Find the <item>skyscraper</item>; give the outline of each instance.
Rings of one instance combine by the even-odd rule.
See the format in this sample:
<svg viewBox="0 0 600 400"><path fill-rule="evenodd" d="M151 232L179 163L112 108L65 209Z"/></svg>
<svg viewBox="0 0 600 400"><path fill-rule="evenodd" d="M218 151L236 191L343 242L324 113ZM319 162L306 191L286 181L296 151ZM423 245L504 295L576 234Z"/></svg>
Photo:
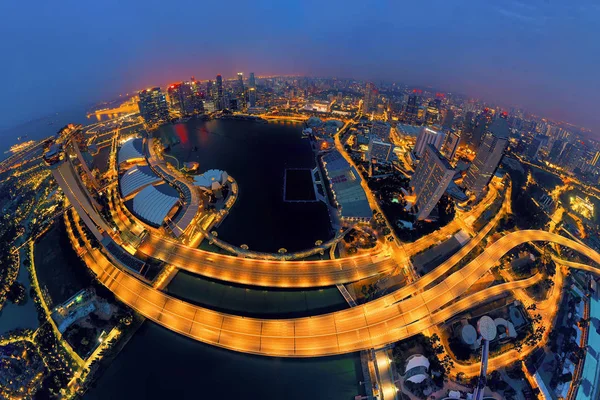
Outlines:
<svg viewBox="0 0 600 400"><path fill-rule="evenodd" d="M243 73L239 72L237 75L236 95L237 99L237 103L238 109L243 109L245 106L246 101L245 100L245 89L243 79Z"/></svg>
<svg viewBox="0 0 600 400"><path fill-rule="evenodd" d="M451 162L452 162L456 154L459 145L460 139L460 135L454 131L450 131L447 133L443 146L442 144L441 153Z"/></svg>
<svg viewBox="0 0 600 400"><path fill-rule="evenodd" d="M215 103L217 110L222 110L226 108L224 99L223 86L222 77L219 73L216 77L216 96Z"/></svg>
<svg viewBox="0 0 600 400"><path fill-rule="evenodd" d="M560 157L559 163L562 167L568 171L573 172L576 168L580 167L583 162L583 158L584 152L581 146L576 143L567 143Z"/></svg>
<svg viewBox="0 0 600 400"><path fill-rule="evenodd" d="M375 110L377 98L377 91L374 84L370 82L368 82L365 87L362 112L366 114L371 112Z"/></svg>
<svg viewBox="0 0 600 400"><path fill-rule="evenodd" d="M211 99L211 100L215 97L213 92L214 90L214 85L212 80L208 80L206 86L206 91L205 95L206 99Z"/></svg>
<svg viewBox="0 0 600 400"><path fill-rule="evenodd" d="M154 87L154 88L143 90L139 92L139 100L138 105L140 110L140 114L148 125L156 125L169 120L169 115L168 106L165 95L159 87Z"/></svg>
<svg viewBox="0 0 600 400"><path fill-rule="evenodd" d="M442 196L451 182L455 172L449 163L432 144L428 144L410 182L410 184L416 196L415 206L417 210L417 219L420 220L427 218Z"/></svg>
<svg viewBox="0 0 600 400"><path fill-rule="evenodd" d="M470 136L467 143L470 147L474 149L478 148L482 141L483 136L491 122L492 116L491 112L486 108L483 112L476 117L475 121L475 125Z"/></svg>
<svg viewBox="0 0 600 400"><path fill-rule="evenodd" d="M549 155L549 159L551 163L557 164L564 149L566 142L560 139L556 139L552 145Z"/></svg>
<svg viewBox="0 0 600 400"><path fill-rule="evenodd" d="M249 83L248 96L249 106L251 107L255 107L256 105L256 85L254 72L250 72L249 80L248 85Z"/></svg>
<svg viewBox="0 0 600 400"><path fill-rule="evenodd" d="M203 101L204 95L201 84L198 80L197 82L193 76L190 83L191 90L195 97L194 98L195 109L199 112L204 112L203 105Z"/></svg>
<svg viewBox="0 0 600 400"><path fill-rule="evenodd" d="M173 84L168 87L167 92L169 96L169 104L171 108L179 111L181 115L188 115L203 112L203 104L198 91L197 90L195 82L183 82L181 83Z"/></svg>
<svg viewBox="0 0 600 400"><path fill-rule="evenodd" d="M543 135L536 135L529 147L528 146L527 153L527 157L532 160L533 160L537 159L540 149L545 146L548 142L548 137Z"/></svg>
<svg viewBox="0 0 600 400"><path fill-rule="evenodd" d="M421 157L425 151L428 144L433 144L437 151L443 146L445 135L443 132L439 132L428 127L422 127L418 136L416 142L413 152L416 156Z"/></svg>
<svg viewBox="0 0 600 400"><path fill-rule="evenodd" d="M183 105L181 97L181 82L176 84L171 84L167 89L168 101L170 108L180 112L183 114L184 113L183 109Z"/></svg>
<svg viewBox="0 0 600 400"><path fill-rule="evenodd" d="M406 123L412 124L416 122L418 118L419 107L418 94L414 93L408 97L407 105L406 106L404 119Z"/></svg>
<svg viewBox="0 0 600 400"><path fill-rule="evenodd" d="M442 127L446 129L451 129L454 123L455 114L453 110L449 109L448 109L442 123Z"/></svg>
<svg viewBox="0 0 600 400"><path fill-rule="evenodd" d="M463 122L463 134L461 137L464 143L466 144L472 133L474 128L473 121L473 117L474 113L471 111L467 111L465 114Z"/></svg>
<svg viewBox="0 0 600 400"><path fill-rule="evenodd" d="M427 107L425 120L427 125L431 126L435 124L437 124L439 117L440 110L439 108L440 104L439 99L436 99L429 102Z"/></svg>
<svg viewBox="0 0 600 400"><path fill-rule="evenodd" d="M483 136L481 144L477 149L476 156L466 173L463 183L468 190L478 198L481 196L491 179L497 168L508 145L509 134L507 120L501 117L494 120Z"/></svg>

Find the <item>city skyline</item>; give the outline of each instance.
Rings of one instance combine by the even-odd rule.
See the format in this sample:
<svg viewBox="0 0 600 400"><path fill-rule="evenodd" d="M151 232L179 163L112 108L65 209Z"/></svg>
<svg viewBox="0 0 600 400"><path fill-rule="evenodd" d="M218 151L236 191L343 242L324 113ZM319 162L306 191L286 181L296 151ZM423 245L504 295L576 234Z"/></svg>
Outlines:
<svg viewBox="0 0 600 400"><path fill-rule="evenodd" d="M42 5L26 12L33 28L14 40L2 42L0 50L11 55L11 62L0 65L0 72L7 78L0 129L5 129L52 112L63 111L82 103L89 104L115 97L122 93L192 76L205 79L220 73L226 78L235 77L236 72L253 70L259 75L283 74L344 77L375 81L396 81L415 86L430 86L463 93L507 106L521 106L542 116L589 128L598 136L600 120L594 110L594 97L599 85L593 67L598 56L591 23L600 11L591 1L573 7L558 4L510 2L500 5L484 5L468 2L461 5L437 4L425 14L426 5L400 5L387 9L358 3L346 9L335 5L319 5L319 13L311 12L310 5L268 7L259 3L252 7L238 5L227 21L255 21L249 35L222 34L211 40L194 32L184 10L189 4L162 11L152 3L134 12L131 6L122 7L122 12L113 13L110 5L62 5L46 8ZM21 31L22 21L15 17L0 29L5 36ZM4 4L3 15L19 15L23 9L19 4ZM87 24L89 18L104 19L109 31ZM34 51L24 45L30 42L44 44ZM172 40L167 33L179 28L177 40ZM219 8L201 9L206 14L221 12ZM217 23L206 19L206 32ZM277 16L286 16L284 25ZM134 26L140 33L131 35ZM53 23L62 20L69 24Z"/></svg>
<svg viewBox="0 0 600 400"><path fill-rule="evenodd" d="M600 398L600 212L600 116L596 111L599 6L584 0L575 5L542 0L382 3L357 2L247 3L197 4L188 0L92 3L67 0L58 4L1 4L0 11L8 21L0 27L0 51L9 56L0 66L5 88L0 105L0 209L0 399L45 400L247 398L269 400L538 399L583 400Z"/></svg>

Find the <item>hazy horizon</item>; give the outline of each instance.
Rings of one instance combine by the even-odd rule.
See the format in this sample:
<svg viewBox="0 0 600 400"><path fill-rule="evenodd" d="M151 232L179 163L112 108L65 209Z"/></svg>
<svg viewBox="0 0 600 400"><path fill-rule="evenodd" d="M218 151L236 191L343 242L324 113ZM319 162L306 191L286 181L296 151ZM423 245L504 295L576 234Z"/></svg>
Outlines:
<svg viewBox="0 0 600 400"><path fill-rule="evenodd" d="M219 73L228 78L239 71L268 75L334 76L375 81L396 81L415 86L429 86L461 93L493 103L518 106L543 117L564 121L600 132L600 114L595 111L596 95L600 88L600 81L595 70L600 61L597 20L600 15L600 6L589 0L573 5L541 0L526 2L515 0L487 4L471 0L458 3L438 0L414 4L392 3L372 4L350 1L322 4L310 0L295 4L260 2L229 2L227 9L218 5L181 1L167 5L159 1L90 3L69 0L59 3L42 3L35 6L14 2L0 5L0 13L8 17L0 28L0 34L11 39L0 42L0 50L9 62L0 64L0 72L6 81L5 94L0 101L0 129L5 130L31 119L58 111L117 98L118 94L153 85L195 77L205 80Z"/></svg>

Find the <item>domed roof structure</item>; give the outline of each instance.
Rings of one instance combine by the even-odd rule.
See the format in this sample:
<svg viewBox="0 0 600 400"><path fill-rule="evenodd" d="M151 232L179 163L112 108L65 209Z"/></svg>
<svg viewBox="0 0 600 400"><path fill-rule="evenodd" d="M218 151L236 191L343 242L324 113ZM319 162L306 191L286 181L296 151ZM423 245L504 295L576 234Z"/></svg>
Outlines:
<svg viewBox="0 0 600 400"><path fill-rule="evenodd" d="M477 337L477 332L474 326L470 324L467 324L462 327L461 332L461 338L464 343L468 345L472 345L476 343Z"/></svg>
<svg viewBox="0 0 600 400"><path fill-rule="evenodd" d="M428 375L428 371L430 366L429 360L424 356L420 354L416 354L409 357L406 364L405 371L405 380L415 383L420 383L427 379Z"/></svg>
<svg viewBox="0 0 600 400"><path fill-rule="evenodd" d="M497 330L494 321L491 317L487 316L483 316L478 320L477 327L479 332L483 339L490 341L495 339Z"/></svg>

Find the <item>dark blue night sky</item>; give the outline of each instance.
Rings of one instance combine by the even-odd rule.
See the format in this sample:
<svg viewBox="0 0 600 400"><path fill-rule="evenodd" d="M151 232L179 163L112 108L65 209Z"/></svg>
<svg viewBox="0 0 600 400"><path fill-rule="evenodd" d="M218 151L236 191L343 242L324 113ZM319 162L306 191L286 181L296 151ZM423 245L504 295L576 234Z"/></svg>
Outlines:
<svg viewBox="0 0 600 400"><path fill-rule="evenodd" d="M303 74L399 81L416 85L431 85L480 97L506 105L520 105L551 118L563 119L600 131L600 115L598 108L600 49L600 4L595 0L566 1L562 0L499 1L466 0L394 1L230 1L208 2L201 1L63 0L57 1L2 1L0 5L0 72L3 94L0 100L0 128L8 127L31 118L93 102L112 99L115 95L150 85L189 78L207 79L219 73L227 77L239 71L261 74Z"/></svg>

